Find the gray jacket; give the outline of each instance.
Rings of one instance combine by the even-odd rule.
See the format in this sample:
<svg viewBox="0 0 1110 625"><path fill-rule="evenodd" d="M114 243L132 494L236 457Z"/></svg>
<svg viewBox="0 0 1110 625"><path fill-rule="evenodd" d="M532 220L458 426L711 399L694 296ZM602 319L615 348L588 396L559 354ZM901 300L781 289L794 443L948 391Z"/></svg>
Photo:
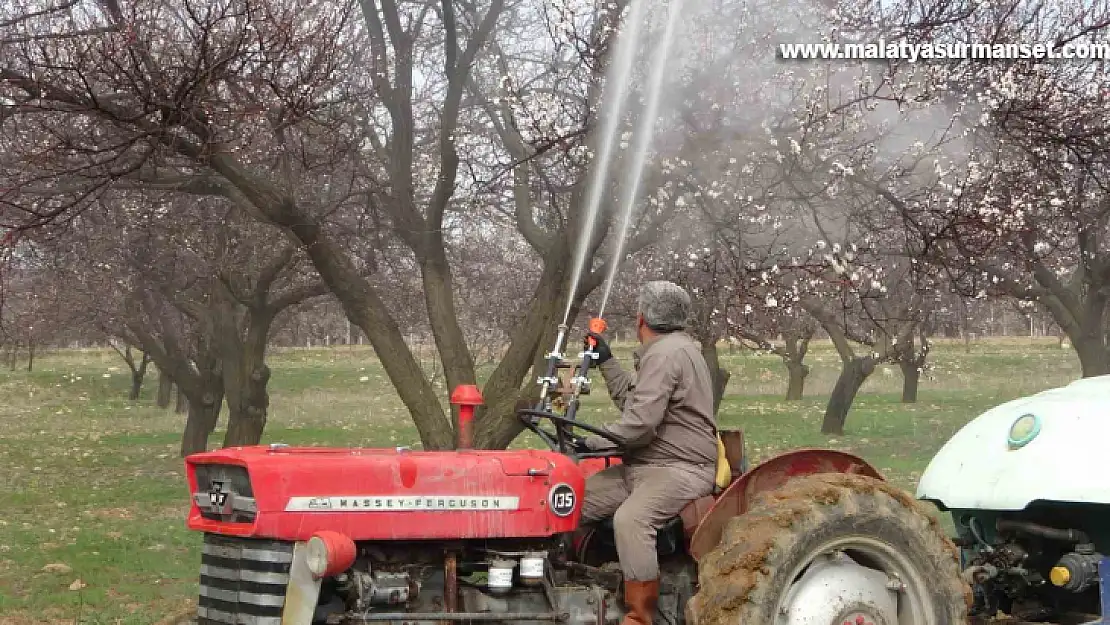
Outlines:
<svg viewBox="0 0 1110 625"><path fill-rule="evenodd" d="M624 460L627 464L682 464L715 465L717 458L717 427L713 410L712 378L699 346L687 333L679 331L658 336L636 349L633 356L635 373L624 371L614 357L600 366L611 397L622 414L618 422L604 426L605 430L624 442L629 451ZM587 439L587 445L595 450L611 447L612 443L595 434Z"/></svg>

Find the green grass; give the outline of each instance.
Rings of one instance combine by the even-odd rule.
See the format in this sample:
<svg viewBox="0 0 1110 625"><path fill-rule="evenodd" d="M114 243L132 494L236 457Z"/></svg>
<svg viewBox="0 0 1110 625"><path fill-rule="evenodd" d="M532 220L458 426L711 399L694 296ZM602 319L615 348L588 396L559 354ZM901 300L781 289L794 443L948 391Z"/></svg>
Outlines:
<svg viewBox="0 0 1110 625"><path fill-rule="evenodd" d="M33 372L0 370L0 625L35 623L154 623L185 611L196 596L199 536L183 528L188 499L177 439L185 418L153 406L156 377L152 375L139 402L126 400L129 377L121 360L111 351L64 351L40 357ZM978 342L966 353L961 343L938 343L931 355L932 369L923 380L918 404L900 404L901 377L896 367L882 367L866 384L850 415L845 436L826 437L818 433L826 396L835 381L839 360L827 344L815 344L807 361L813 367L803 401L784 402L785 370L775 358L725 350L721 354L733 376L719 415L724 426L744 428L750 455L756 461L787 449L805 446L837 448L862 455L900 487L911 489L931 456L950 435L975 415L1000 402L1071 381L1080 374L1073 352L1057 348L1055 343L1016 339ZM271 415L264 442L360 446L392 446L417 444L415 430L373 354L367 348L281 350L273 355ZM616 416L599 379L585 405L589 420L598 421ZM628 345L617 352L627 362ZM222 438L222 429L213 436L214 445Z"/></svg>

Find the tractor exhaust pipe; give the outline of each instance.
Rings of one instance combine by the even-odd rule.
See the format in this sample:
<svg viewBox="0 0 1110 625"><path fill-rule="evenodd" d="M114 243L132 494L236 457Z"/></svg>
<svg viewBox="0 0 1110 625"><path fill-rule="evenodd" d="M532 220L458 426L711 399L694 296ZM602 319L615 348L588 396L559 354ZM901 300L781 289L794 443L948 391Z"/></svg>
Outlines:
<svg viewBox="0 0 1110 625"><path fill-rule="evenodd" d="M456 433L456 449L472 449L474 445L473 434L473 420L476 407L484 404L483 396L476 385L458 385L452 393L450 403L458 408L458 423Z"/></svg>

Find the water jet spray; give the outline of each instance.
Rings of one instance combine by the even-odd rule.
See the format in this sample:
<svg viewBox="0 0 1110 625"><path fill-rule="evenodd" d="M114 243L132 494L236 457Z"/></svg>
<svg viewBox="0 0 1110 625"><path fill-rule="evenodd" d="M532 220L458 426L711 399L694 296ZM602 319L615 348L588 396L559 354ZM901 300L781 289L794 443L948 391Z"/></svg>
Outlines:
<svg viewBox="0 0 1110 625"><path fill-rule="evenodd" d="M558 373L560 369L571 368L563 353L574 300L585 266L612 160L619 122L626 105L634 53L639 48L647 2L632 2L627 29L620 33L616 47L616 61L607 74L607 81L614 87L605 99L607 105L601 133L597 165L592 173L585 209L585 217L574 260L566 307L553 347L545 356L546 364L544 375L536 379L541 388L539 400L534 409L522 411L521 417L533 424L539 419L526 413L553 414L557 397L562 399L563 419L574 421L580 402L580 395L589 393L589 370L598 360L597 341L588 335L569 384L564 384ZM625 173L620 201L620 221L614 242L614 251L604 282L603 296L598 315L588 322L589 331L600 335L608 328L603 315L621 259L634 205L638 196L644 167L656 119L664 75L682 0L671 0L663 31L663 42L655 49L646 97L646 105L638 124L630 166ZM567 427L556 423L556 436L561 447L566 445Z"/></svg>
<svg viewBox="0 0 1110 625"><path fill-rule="evenodd" d="M632 66L636 49L640 41L645 8L649 3L645 1L632 2L627 31L622 31L616 46L616 63L610 67L606 77L607 84L612 84L615 90L612 94L606 93L604 99L608 106L603 122L598 153L597 166L592 175L585 208L585 219L579 238L571 274L571 283L562 323L567 324L581 275L584 270L589 249L608 176L609 167L613 158L613 151L617 138L617 131L627 100Z"/></svg>
<svg viewBox="0 0 1110 625"><path fill-rule="evenodd" d="M633 163L626 171L620 205L621 220L614 241L614 251L604 283L604 289L598 317L602 317L621 261L635 203L638 196L647 154L650 147L656 120L662 85L674 32L682 4L682 0L671 0L662 40L653 58L652 72L647 95L647 105L640 118L633 150Z"/></svg>

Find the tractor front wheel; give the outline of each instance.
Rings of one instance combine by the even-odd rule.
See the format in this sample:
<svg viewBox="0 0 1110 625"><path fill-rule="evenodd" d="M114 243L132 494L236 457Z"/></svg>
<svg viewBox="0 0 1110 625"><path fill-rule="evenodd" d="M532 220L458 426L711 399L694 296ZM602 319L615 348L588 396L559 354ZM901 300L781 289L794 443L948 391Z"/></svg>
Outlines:
<svg viewBox="0 0 1110 625"><path fill-rule="evenodd" d="M730 521L717 547L699 562L699 591L687 606L688 624L697 625L958 625L966 623L970 589L960 580L957 550L936 523L910 496L882 481L865 476L838 474L818 474L793 479L780 488L757 496L748 512Z"/></svg>

